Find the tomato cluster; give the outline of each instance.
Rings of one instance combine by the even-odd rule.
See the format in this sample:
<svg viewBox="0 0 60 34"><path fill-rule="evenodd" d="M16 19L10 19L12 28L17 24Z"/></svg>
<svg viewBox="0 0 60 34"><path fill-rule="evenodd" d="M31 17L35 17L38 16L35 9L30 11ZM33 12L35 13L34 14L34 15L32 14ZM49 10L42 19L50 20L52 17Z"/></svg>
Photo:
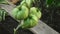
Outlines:
<svg viewBox="0 0 60 34"><path fill-rule="evenodd" d="M13 17L18 20L23 20L23 25L20 27L25 28L30 28L36 26L38 23L38 21L41 17L41 12L38 8L34 7L31 6L34 1L35 0L23 0L20 4L20 5L13 9L12 14Z"/></svg>

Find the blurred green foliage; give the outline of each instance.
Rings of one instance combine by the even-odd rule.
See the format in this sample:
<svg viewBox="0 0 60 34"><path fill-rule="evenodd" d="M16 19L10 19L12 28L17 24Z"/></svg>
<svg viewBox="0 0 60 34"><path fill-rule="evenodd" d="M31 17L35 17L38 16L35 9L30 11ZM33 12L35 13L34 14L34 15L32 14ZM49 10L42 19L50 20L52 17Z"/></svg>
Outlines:
<svg viewBox="0 0 60 34"><path fill-rule="evenodd" d="M7 14L6 10L5 10L1 8L0 9L0 21L5 20L5 16L7 16Z"/></svg>
<svg viewBox="0 0 60 34"><path fill-rule="evenodd" d="M60 5L60 0L46 0L46 4L49 6L54 5L57 7L59 7Z"/></svg>
<svg viewBox="0 0 60 34"><path fill-rule="evenodd" d="M0 0L0 4L8 4L7 0Z"/></svg>

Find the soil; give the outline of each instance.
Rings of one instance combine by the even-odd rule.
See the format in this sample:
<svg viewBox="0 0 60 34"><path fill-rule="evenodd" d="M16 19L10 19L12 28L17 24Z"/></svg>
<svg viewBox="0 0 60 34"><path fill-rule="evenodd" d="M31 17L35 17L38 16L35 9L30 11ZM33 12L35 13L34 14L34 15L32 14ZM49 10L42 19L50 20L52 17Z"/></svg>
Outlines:
<svg viewBox="0 0 60 34"><path fill-rule="evenodd" d="M13 34L13 29L17 27L18 23L18 22L11 17L10 16L6 16L6 20L1 22L0 23L0 34ZM34 34L32 32L26 29L24 29L20 28L17 33L20 34Z"/></svg>
<svg viewBox="0 0 60 34"><path fill-rule="evenodd" d="M53 10L51 9L49 12L44 9L44 11L42 11L43 15L41 19L41 20L51 27L55 30L60 33L60 8L57 8Z"/></svg>
<svg viewBox="0 0 60 34"><path fill-rule="evenodd" d="M53 4L51 5L47 8L46 5L46 1L45 0L41 0L37 1L37 0L36 1L33 6L41 8L42 16L43 17L39 20L41 20L49 26L55 30L60 33L60 6L57 6Z"/></svg>

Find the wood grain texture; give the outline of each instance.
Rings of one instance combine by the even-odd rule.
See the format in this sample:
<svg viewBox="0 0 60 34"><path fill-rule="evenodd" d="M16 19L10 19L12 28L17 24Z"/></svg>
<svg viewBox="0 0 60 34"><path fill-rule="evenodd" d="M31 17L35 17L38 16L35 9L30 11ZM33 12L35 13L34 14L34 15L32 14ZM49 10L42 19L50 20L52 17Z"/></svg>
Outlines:
<svg viewBox="0 0 60 34"><path fill-rule="evenodd" d="M33 28L30 29L34 32L36 33L34 34L60 34L54 30L43 22L39 20L39 22L37 26Z"/></svg>
<svg viewBox="0 0 60 34"><path fill-rule="evenodd" d="M43 22L39 20L39 21L38 25L33 28L28 29L33 32L35 34L60 34L60 33L57 32L47 25ZM14 5L3 5L1 4L0 6L4 9L12 16L11 13L12 9L16 6Z"/></svg>

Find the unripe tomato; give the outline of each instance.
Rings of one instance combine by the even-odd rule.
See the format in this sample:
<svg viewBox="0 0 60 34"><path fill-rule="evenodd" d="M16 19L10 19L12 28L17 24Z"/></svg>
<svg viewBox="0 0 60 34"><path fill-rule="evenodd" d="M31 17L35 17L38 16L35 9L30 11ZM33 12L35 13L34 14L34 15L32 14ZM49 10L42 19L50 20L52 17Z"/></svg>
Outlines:
<svg viewBox="0 0 60 34"><path fill-rule="evenodd" d="M30 9L30 14L32 14L36 15L38 19L41 18L41 11L34 7L33 7L31 8Z"/></svg>
<svg viewBox="0 0 60 34"><path fill-rule="evenodd" d="M24 22L22 26L22 28L31 28L37 25L38 23L38 18L34 15L30 15L30 17L24 20Z"/></svg>
<svg viewBox="0 0 60 34"><path fill-rule="evenodd" d="M28 17L28 13L29 11L27 7L26 6L22 6L18 13L17 12L17 17L16 17L18 20L27 18Z"/></svg>
<svg viewBox="0 0 60 34"><path fill-rule="evenodd" d="M24 6L19 6L21 5L17 6L17 7L13 9L12 14L12 16L16 19L21 20L19 19L24 19L28 17L28 11L29 11L27 7L23 5Z"/></svg>

